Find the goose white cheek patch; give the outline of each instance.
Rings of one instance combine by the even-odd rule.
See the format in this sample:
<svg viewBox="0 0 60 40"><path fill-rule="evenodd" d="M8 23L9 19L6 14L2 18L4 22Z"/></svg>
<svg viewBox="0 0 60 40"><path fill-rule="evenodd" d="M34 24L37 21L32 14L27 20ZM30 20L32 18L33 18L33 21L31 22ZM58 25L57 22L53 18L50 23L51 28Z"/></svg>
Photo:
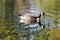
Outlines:
<svg viewBox="0 0 60 40"><path fill-rule="evenodd" d="M20 23L25 23L25 17L23 16L19 17L21 18Z"/></svg>
<svg viewBox="0 0 60 40"><path fill-rule="evenodd" d="M39 22L39 18L37 18L37 22Z"/></svg>

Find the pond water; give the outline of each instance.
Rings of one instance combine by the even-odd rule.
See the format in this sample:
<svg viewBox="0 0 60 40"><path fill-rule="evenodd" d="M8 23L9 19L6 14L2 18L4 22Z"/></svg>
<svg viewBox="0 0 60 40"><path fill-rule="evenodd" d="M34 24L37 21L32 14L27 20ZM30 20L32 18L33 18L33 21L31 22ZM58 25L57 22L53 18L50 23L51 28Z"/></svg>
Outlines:
<svg viewBox="0 0 60 40"><path fill-rule="evenodd" d="M54 27L55 24L57 26L57 28L55 28L60 30L60 24L56 24L58 23L55 17L56 17L54 14L50 13L46 13L45 17L41 17L43 18L41 19L42 21L41 20L42 23L43 24L44 24L46 28L50 28ZM34 36L32 33L35 31L38 32L36 30L40 31L38 30L41 29L38 24L39 23L34 23L32 24L23 26L22 28L23 28L22 32L25 33L29 32L30 33L30 35L29 40L33 40ZM30 7L30 11L34 16L38 16L39 14L37 10L36 9L35 5L33 3ZM27 37L23 37L23 40L27 40ZM29 28L29 31L28 30Z"/></svg>

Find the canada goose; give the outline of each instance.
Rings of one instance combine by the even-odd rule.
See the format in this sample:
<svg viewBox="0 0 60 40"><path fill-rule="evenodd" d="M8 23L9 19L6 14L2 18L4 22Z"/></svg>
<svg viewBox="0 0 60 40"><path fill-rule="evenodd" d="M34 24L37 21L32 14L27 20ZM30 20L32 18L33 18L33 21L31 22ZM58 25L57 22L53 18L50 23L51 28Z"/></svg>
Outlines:
<svg viewBox="0 0 60 40"><path fill-rule="evenodd" d="M41 22L42 15L43 17L45 15L44 11L43 13L39 13L41 14L37 17L35 17L31 14L29 13L22 15L24 16L20 15L19 14L21 21L20 19L20 23L29 24L36 22L39 22L37 23L41 26L39 27L45 28L45 27Z"/></svg>

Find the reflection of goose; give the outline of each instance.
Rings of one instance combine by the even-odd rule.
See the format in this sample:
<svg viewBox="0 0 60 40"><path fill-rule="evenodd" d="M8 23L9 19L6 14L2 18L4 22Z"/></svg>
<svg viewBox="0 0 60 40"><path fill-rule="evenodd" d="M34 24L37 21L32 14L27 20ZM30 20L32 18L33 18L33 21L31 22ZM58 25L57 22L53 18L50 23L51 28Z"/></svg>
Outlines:
<svg viewBox="0 0 60 40"><path fill-rule="evenodd" d="M20 23L29 24L36 22L41 26L39 27L43 27L44 29L45 25L44 27L42 23L41 22L41 18L46 14L44 13L39 13L41 14L37 17L33 16L33 15L29 13L27 14L22 15L24 16L20 15L19 14L21 21L20 19Z"/></svg>

